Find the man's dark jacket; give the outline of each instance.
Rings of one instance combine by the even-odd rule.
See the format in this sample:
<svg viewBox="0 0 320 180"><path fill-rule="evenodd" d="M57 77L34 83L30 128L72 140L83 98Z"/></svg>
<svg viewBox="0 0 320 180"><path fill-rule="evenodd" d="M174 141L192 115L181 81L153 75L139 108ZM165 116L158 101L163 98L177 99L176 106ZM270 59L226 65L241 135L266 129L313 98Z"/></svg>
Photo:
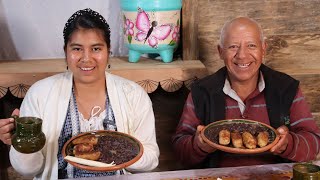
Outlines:
<svg viewBox="0 0 320 180"><path fill-rule="evenodd" d="M298 89L299 82L288 75L271 69L262 64L259 70L262 72L265 83L264 96L265 94L266 105L271 126L275 128L285 125L289 127L290 123L290 108ZM212 122L225 119L225 95L223 91L225 80L227 76L227 70L225 66L215 73L194 83L193 84L191 89L193 102L195 107L195 112L198 118L202 121L203 125L207 125ZM215 163L216 159L220 157L218 152L209 155L204 163L204 167L216 167ZM286 162L288 161L279 157L279 162Z"/></svg>

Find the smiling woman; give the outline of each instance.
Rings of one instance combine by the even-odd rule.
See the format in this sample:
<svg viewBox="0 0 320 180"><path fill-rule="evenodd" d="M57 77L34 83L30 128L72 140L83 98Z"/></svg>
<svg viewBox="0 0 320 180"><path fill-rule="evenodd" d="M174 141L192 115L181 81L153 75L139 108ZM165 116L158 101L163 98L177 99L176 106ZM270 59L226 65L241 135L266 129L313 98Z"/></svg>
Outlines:
<svg viewBox="0 0 320 180"><path fill-rule="evenodd" d="M43 119L43 131L48 139L44 149L28 155L19 152L12 147L10 151L10 160L15 170L24 175L33 176L37 179L53 179L104 176L123 174L127 171L133 172L138 171L149 171L155 168L158 164L159 149L156 142L155 129L155 120L153 112L151 100L142 87L131 81L109 73L105 71L108 62L110 46L110 30L109 25L104 18L97 12L90 9L84 9L76 12L70 17L65 26L63 33L65 43L64 48L67 63L69 68L68 72L58 74L39 81L32 85L28 91L22 103L21 107L20 116L34 116ZM144 150L143 154L139 160L128 167L116 171L100 172L94 172L77 168L65 161L61 153L63 145L72 137L84 132L92 131L103 130L117 131L131 135L141 142Z"/></svg>

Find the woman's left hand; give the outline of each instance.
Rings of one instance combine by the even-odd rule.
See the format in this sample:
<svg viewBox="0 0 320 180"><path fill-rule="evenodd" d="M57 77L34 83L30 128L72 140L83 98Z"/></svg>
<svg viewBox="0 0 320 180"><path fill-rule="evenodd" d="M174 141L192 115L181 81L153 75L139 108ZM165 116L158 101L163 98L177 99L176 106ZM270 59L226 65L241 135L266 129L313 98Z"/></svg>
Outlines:
<svg viewBox="0 0 320 180"><path fill-rule="evenodd" d="M276 130L278 131L280 135L280 139L277 144L270 149L270 152L276 155L282 154L286 149L288 144L289 129L285 126L281 126Z"/></svg>

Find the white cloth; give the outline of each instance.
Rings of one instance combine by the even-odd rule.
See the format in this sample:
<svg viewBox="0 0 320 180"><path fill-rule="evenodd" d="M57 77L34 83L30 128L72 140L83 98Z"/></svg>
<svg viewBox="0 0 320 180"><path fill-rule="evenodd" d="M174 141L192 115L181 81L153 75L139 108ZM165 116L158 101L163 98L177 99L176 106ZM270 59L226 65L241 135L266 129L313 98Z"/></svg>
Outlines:
<svg viewBox="0 0 320 180"><path fill-rule="evenodd" d="M37 82L31 86L26 95L21 106L20 112L20 116L35 116L43 119L42 129L46 136L46 144L42 150L31 154L23 154L18 152L12 147L10 151L10 160L12 165L16 171L23 175L36 177L33 179L41 179L45 180L52 179L58 179L58 162L57 158L58 148L58 139L65 120L69 101L72 93L72 73L66 72L52 76ZM115 116L117 131L127 133L137 138L143 144L144 152L141 158L135 163L126 169L131 172L138 171L149 171L153 169L158 165L159 149L156 142L155 125L155 121L152 107L152 103L147 93L137 84L129 80L111 74L106 72L106 81L108 93Z"/></svg>

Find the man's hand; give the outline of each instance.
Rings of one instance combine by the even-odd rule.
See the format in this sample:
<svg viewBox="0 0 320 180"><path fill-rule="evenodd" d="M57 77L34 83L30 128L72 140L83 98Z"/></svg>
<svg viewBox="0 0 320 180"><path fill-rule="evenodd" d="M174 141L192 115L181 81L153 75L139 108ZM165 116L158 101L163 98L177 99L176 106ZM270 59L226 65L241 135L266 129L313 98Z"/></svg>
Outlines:
<svg viewBox="0 0 320 180"><path fill-rule="evenodd" d="M199 125L198 127L197 125L197 130L195 136L195 142L201 150L207 152L207 153L211 153L215 151L216 149L212 147L203 140L200 134L201 134L201 132L204 127L203 125Z"/></svg>
<svg viewBox="0 0 320 180"><path fill-rule="evenodd" d="M277 129L277 131L278 131L280 135L280 139L277 144L270 149L270 153L271 152L276 155L282 154L286 149L288 144L289 129L285 126L282 126Z"/></svg>
<svg viewBox="0 0 320 180"><path fill-rule="evenodd" d="M11 145L11 141L12 133L11 133L14 128L14 119L12 118L9 118L5 119L0 119L0 140L4 143L8 145ZM12 113L12 116L15 115L19 116L19 109L15 109Z"/></svg>

